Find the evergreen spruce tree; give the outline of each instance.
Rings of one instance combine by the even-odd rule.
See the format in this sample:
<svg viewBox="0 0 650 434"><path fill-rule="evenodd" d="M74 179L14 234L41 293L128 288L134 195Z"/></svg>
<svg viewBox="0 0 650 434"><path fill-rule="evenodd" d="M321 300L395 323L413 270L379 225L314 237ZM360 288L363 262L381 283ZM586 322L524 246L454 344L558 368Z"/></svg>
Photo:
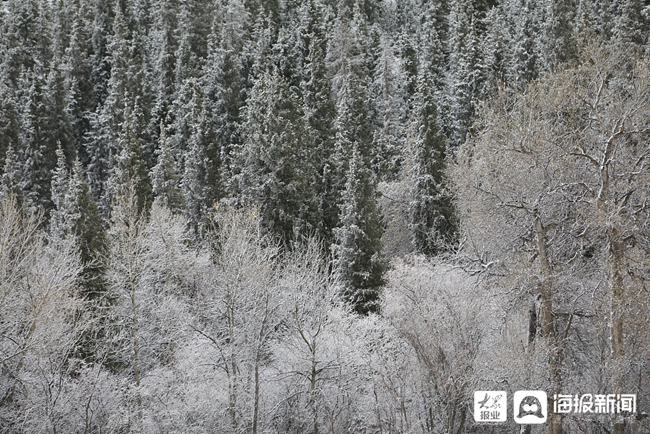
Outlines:
<svg viewBox="0 0 650 434"><path fill-rule="evenodd" d="M241 109L245 102L246 67L244 58L241 53L249 24L249 15L240 0L232 0L227 5L224 12L223 23L217 18L213 24L208 45L208 55L203 67L202 76L203 93L205 97L205 107L208 117L207 121L212 127L214 142L215 153L219 153L223 166L221 170L225 175L223 181L227 183L232 174L232 148L241 145L238 126L241 122Z"/></svg>
<svg viewBox="0 0 650 434"><path fill-rule="evenodd" d="M157 159L157 163L151 171L152 188L155 198L174 211L178 211L182 209L184 205L183 196L179 186L180 182L180 177L177 170L178 164L175 157L170 138L168 138L165 128L161 121L160 130L159 147L156 153Z"/></svg>
<svg viewBox="0 0 650 434"><path fill-rule="evenodd" d="M119 153L116 158L116 163L111 178L111 187L113 199L122 193L126 187L133 188L137 199L138 213L146 214L152 201L151 188L147 166L143 157L144 153L143 143L139 133L143 129L142 113L137 98L133 102L127 94L124 99L126 103L126 109L124 115L124 120L121 125L117 143Z"/></svg>
<svg viewBox="0 0 650 434"><path fill-rule="evenodd" d="M388 34L379 32L378 37L377 55L374 66L371 94L372 100L377 102L373 105L374 113L373 127L374 126L372 159L374 170L381 180L392 180L396 179L401 163L401 153L403 146L403 130L406 119L408 95L408 76L402 68L399 61L397 48Z"/></svg>
<svg viewBox="0 0 650 434"><path fill-rule="evenodd" d="M133 40L139 40L137 44L146 43L147 35L149 35L151 30L152 18L151 12L152 8L151 0L131 0L125 4L125 10L128 10L128 14L130 18L129 23L129 27L133 35ZM142 44L140 48L145 48Z"/></svg>
<svg viewBox="0 0 650 434"><path fill-rule="evenodd" d="M243 48L247 62L250 66L248 73L249 84L254 84L254 81L265 73L271 71L274 60L273 52L277 38L278 29L273 20L268 14L259 14L252 27L251 36L247 43Z"/></svg>
<svg viewBox="0 0 650 434"><path fill-rule="evenodd" d="M108 218L110 214L111 202L111 177L115 172L116 157L122 149L118 147L119 136L122 132L121 127L125 122L125 116L126 106L125 95L137 96L138 86L134 86L132 82L134 78L130 74L132 60L127 21L119 4L116 4L112 35L101 35L107 39L106 47L108 54L106 59L101 58L101 62L108 62L106 67L111 72L101 77L105 80L96 91L102 103L91 117L91 129L85 139L86 152L89 157L88 172L88 181L103 217ZM135 88L136 92L129 92L130 88ZM126 122L133 122L129 118ZM103 2L99 1L97 7Z"/></svg>
<svg viewBox="0 0 650 434"><path fill-rule="evenodd" d="M463 143L470 127L478 100L478 94L483 82L482 60L480 54L477 14L472 2L467 0L454 0L451 6L449 44L450 53L447 86L447 106L450 112L451 124L445 126L450 143L454 147Z"/></svg>
<svg viewBox="0 0 650 434"><path fill-rule="evenodd" d="M225 7L222 21L216 21L213 24L210 42L214 51L217 47L217 41L221 42L220 48L230 51L237 52L242 49L251 24L251 15L249 11L242 0L230 0Z"/></svg>
<svg viewBox="0 0 650 434"><path fill-rule="evenodd" d="M435 255L455 241L457 234L457 229L451 197L445 194L444 181L444 173L447 143L438 126L436 109L425 73L419 76L417 90L412 115L410 154L409 166L411 181L411 201L409 205L409 224L412 234L413 245L418 254Z"/></svg>
<svg viewBox="0 0 650 434"><path fill-rule="evenodd" d="M180 184L185 203L188 220L188 225L196 239L200 236L207 221L208 212L223 196L221 150L218 143L215 139L214 128L200 84L196 79L189 79L181 89L180 98L175 104L179 109L176 125L175 149L184 150L182 165L182 176Z"/></svg>
<svg viewBox="0 0 650 434"><path fill-rule="evenodd" d="M338 174L338 190L342 191L348 167L348 162L353 144L356 143L363 158L370 162L372 151L372 127L370 115L372 110L369 103L370 97L367 85L370 72L364 34L363 24L356 21L349 27L347 22L338 20L335 26L335 30L331 43L328 62L333 75L333 97L336 103L336 115L334 123L336 141L333 158L333 165L336 169Z"/></svg>
<svg viewBox="0 0 650 434"><path fill-rule="evenodd" d="M50 21L49 32L49 36L51 43L51 52L53 63L56 63L63 58L66 49L69 45L71 32L70 27L73 6L61 0L47 2L47 14Z"/></svg>
<svg viewBox="0 0 650 434"><path fill-rule="evenodd" d="M364 168L370 168L373 151L373 133L371 117L370 93L367 85L369 81L371 60L368 55L369 42L367 38L366 27L360 11L357 7L353 14L345 4L340 3L337 19L334 24L334 31L330 41L327 61L332 77L332 94L336 110L334 121L334 146L328 165L327 181L330 185L329 190L330 204L338 206L336 220L331 223L334 228L342 226L342 215L343 197L349 178L350 160L353 156L352 149L356 148ZM340 241L339 236L335 234L333 250ZM350 22L344 18L351 14L353 18ZM372 185L370 176L367 182Z"/></svg>
<svg viewBox="0 0 650 434"><path fill-rule="evenodd" d="M65 240L72 232L72 225L79 216L73 216L78 210L72 209L67 201L73 196L67 196L70 182L69 181L70 176L66 157L63 149L59 146L56 152L57 158L57 164L52 177L52 182L51 189L54 208L51 214L50 227L50 233L55 240Z"/></svg>
<svg viewBox="0 0 650 434"><path fill-rule="evenodd" d="M381 287L384 283L385 264L381 254L381 237L383 230L381 219L376 203L376 193L372 179L372 173L367 166L356 144L352 148L342 199L340 225L335 231L335 242L332 248L334 255L334 264L343 288L343 295L357 313L364 314L377 311Z"/></svg>
<svg viewBox="0 0 650 434"><path fill-rule="evenodd" d="M440 98L445 88L445 67L447 63L446 52L446 42L447 26L445 17L448 13L448 2L432 1L422 5L420 14L415 17L418 28L413 36L404 36L402 53L404 71L407 77L407 94L410 103L416 92L418 72L423 68L427 71L432 81L432 88L436 97Z"/></svg>
<svg viewBox="0 0 650 434"><path fill-rule="evenodd" d="M513 28L512 43L509 56L510 62L507 73L508 82L518 89L523 89L527 83L536 78L539 73L539 54L536 50L535 45L535 38L538 33L538 21L535 16L534 6L530 0L511 0L514 4L508 17L512 24Z"/></svg>
<svg viewBox="0 0 650 434"><path fill-rule="evenodd" d="M76 152L72 125L68 109L70 101L65 84L65 77L58 65L53 65L49 73L45 87L43 90L44 96L44 105L45 111L44 116L41 120L44 139L41 145L45 147L44 152L49 163L47 168L51 171L55 169L56 151L58 147L62 148L68 161L72 161L73 157Z"/></svg>
<svg viewBox="0 0 650 434"><path fill-rule="evenodd" d="M300 86L302 97L302 109L305 127L308 133L309 153L315 169L313 173L314 177L310 182L314 187L317 204L316 217L317 232L327 247L333 242L333 228L338 225L338 192L335 187L336 168L333 163L334 149L334 120L336 116L336 106L333 98L331 81L327 71L325 43L326 44L325 29L320 25L324 18L322 10L314 1L303 3L301 17L308 42L308 52L303 69L303 78Z"/></svg>
<svg viewBox="0 0 650 434"><path fill-rule="evenodd" d="M245 0L244 3L248 11L250 11L251 17L253 21L258 21L261 17L271 25L277 27L279 23L280 15L280 0Z"/></svg>
<svg viewBox="0 0 650 434"><path fill-rule="evenodd" d="M74 145L71 126L67 113L67 97L62 74L57 67L53 66L45 78L25 70L20 76L19 81L21 106L19 138L21 143L20 151L20 159L22 167L22 179L26 202L32 206L43 207L47 214L52 208L52 204L50 187L52 173L56 164L56 150L58 145L63 146L70 160L74 152Z"/></svg>
<svg viewBox="0 0 650 434"><path fill-rule="evenodd" d="M84 177L84 173L80 161L76 159L71 173L69 172L65 154L60 146L57 151L57 166L52 177L52 197L55 207L52 212L50 224L50 233L54 240L71 241L77 247L83 267L80 284L83 297L88 300L100 303L106 301L101 299L106 296L105 267L106 256L108 252L107 242L102 220Z"/></svg>
<svg viewBox="0 0 650 434"><path fill-rule="evenodd" d="M11 83L16 83L22 71L42 72L47 71L51 58L52 43L50 38L51 34L49 30L51 23L47 14L48 2L41 2L32 0L14 1L3 4L2 13L2 21L0 25L0 32L2 36L3 54L4 74L3 81L7 80Z"/></svg>
<svg viewBox="0 0 650 434"><path fill-rule="evenodd" d="M177 10L175 1L169 0L155 0L153 4L153 27L149 38L151 44L148 51L150 68L150 79L152 88L153 98L151 110L151 121L149 129L154 131L171 123L170 114L175 87L174 72L176 61L174 56L177 48L177 42L175 34ZM155 131L159 134L152 134L155 138L163 131Z"/></svg>
<svg viewBox="0 0 650 434"><path fill-rule="evenodd" d="M68 194L74 198L68 202L74 202L78 211L79 218L73 226L73 232L76 237L79 248L83 268L82 285L84 298L103 304L112 302L107 297L107 285L105 280L106 264L108 252L108 243L102 219L84 176L84 171L79 159L75 159L68 189Z"/></svg>
<svg viewBox="0 0 650 434"><path fill-rule="evenodd" d="M481 57L484 63L486 80L479 92L479 97L483 99L487 98L496 89L498 82L505 82L507 70L509 63L509 47L511 43L507 24L501 8L497 6L490 9L486 15L486 33L480 44Z"/></svg>
<svg viewBox="0 0 650 434"><path fill-rule="evenodd" d="M19 205L21 204L23 199L23 194L21 184L21 171L17 155L12 145L10 144L6 151L2 175L0 179L0 195L12 195L16 197Z"/></svg>
<svg viewBox="0 0 650 434"><path fill-rule="evenodd" d="M279 74L289 85L290 89L297 90L303 78L303 68L307 52L302 33L304 31L299 22L295 24L295 17L292 16L293 20L289 21L286 26L280 27L277 38L272 49L272 62L276 67ZM289 10L285 12L295 16L295 10Z"/></svg>
<svg viewBox="0 0 650 434"><path fill-rule="evenodd" d="M150 26L149 0L136 0L126 3L125 12L125 20L128 26L127 35L127 44L129 55L125 64L126 80L126 88L130 95L135 96L138 102L139 117L138 134L142 141L143 153L142 157L148 172L155 163L154 155L156 142L151 137L151 131L147 128L150 124L151 114L151 107L155 98L151 83L147 79L148 57L146 52L148 45L148 30Z"/></svg>
<svg viewBox="0 0 650 434"><path fill-rule="evenodd" d="M0 155L3 159L9 147L13 144L18 143L20 127L19 126L19 104L16 98L16 92L12 85L6 80L0 80ZM7 72L7 65L4 61L0 63L0 75L6 77ZM0 50L2 50L2 45L0 45Z"/></svg>
<svg viewBox="0 0 650 434"><path fill-rule="evenodd" d="M577 54L576 50L577 48L573 33L573 20L574 8L571 0L545 0L540 6L542 9L541 13L540 34L538 41L539 46L536 51L540 52L540 58L542 66L546 71L553 71L557 65L567 62L576 58Z"/></svg>
<svg viewBox="0 0 650 434"><path fill-rule="evenodd" d="M181 3L178 21L178 26L176 30L178 43L178 46L174 55L175 59L174 77L175 83L175 89L180 89L183 84L191 77L195 77L198 72L198 59L193 50L193 43L196 38L191 20L190 11L186 3Z"/></svg>
<svg viewBox="0 0 650 434"><path fill-rule="evenodd" d="M91 32L87 27L86 18L82 15L83 11L79 9L75 11L71 28L70 41L61 62L61 69L64 79L64 85L66 92L66 105L65 109L70 123L73 147L83 164L87 165L89 161L87 150L84 146L84 135L90 130L90 114L97 109L97 98L92 80L92 60L90 52L92 48L89 43Z"/></svg>
<svg viewBox="0 0 650 434"><path fill-rule="evenodd" d="M314 211L316 207L314 193L309 182L314 179L315 168L307 151L308 139L300 110L300 104L296 97L291 93L285 80L276 71L262 75L254 85L244 111L241 132L244 143L238 153L238 159L241 170L236 179L241 198L245 202L260 204L264 222L270 230L280 235L287 244L298 234L309 235L314 229Z"/></svg>
<svg viewBox="0 0 650 434"><path fill-rule="evenodd" d="M644 13L644 2L641 0L619 0L611 2L611 7L615 8L615 18L614 22L613 35L616 40L622 42L635 44L644 48L648 48L650 31L650 15Z"/></svg>
<svg viewBox="0 0 650 434"><path fill-rule="evenodd" d="M181 181L181 187L186 208L187 224L196 241L202 235L206 216L208 211L205 191L204 187L205 173L205 149L199 140L191 140L184 159L184 170Z"/></svg>
<svg viewBox="0 0 650 434"><path fill-rule="evenodd" d="M399 35L396 44L399 56L401 74L404 82L402 84L404 96L409 105L415 93L417 85L417 73L421 63L425 62L427 66L436 68L442 67L443 63L438 64L435 58L443 53L434 49L429 45L433 43L433 35L438 35L435 33L432 35L427 32L426 36L422 35L422 45L418 46L420 41L415 40L416 36L402 31ZM427 23L428 30L433 27L432 24Z"/></svg>
<svg viewBox="0 0 650 434"><path fill-rule="evenodd" d="M109 295L106 277L106 264L108 253L108 244L101 216L91 194L89 186L85 180L82 165L77 158L70 175L63 150L60 146L57 150L57 166L52 177L52 198L54 205L50 222L50 238L53 243L72 243L77 249L82 267L78 280L79 294L86 302L87 313L91 316L91 327L85 330L77 344L76 356L91 362L103 362L100 349L105 333L106 318L104 318L103 308L114 302Z"/></svg>
<svg viewBox="0 0 650 434"><path fill-rule="evenodd" d="M613 15L616 3L609 0L590 0L579 2L576 9L575 27L577 35L587 35L594 34L606 40L610 40L615 22Z"/></svg>
<svg viewBox="0 0 650 434"><path fill-rule="evenodd" d="M108 94L108 81L110 77L110 55L109 46L111 35L110 0L97 0L93 2L93 22L91 28L91 48L90 52L91 72L91 82L96 100L97 106L102 105Z"/></svg>
<svg viewBox="0 0 650 434"><path fill-rule="evenodd" d="M303 98L303 110L309 125L314 131L318 131L316 140L319 144L331 137L332 120L335 108L332 102L331 87L326 65L327 23L323 6L315 0L303 2L298 12L300 21L296 30L299 37L299 46L303 57L302 61L303 65L300 71L300 91Z"/></svg>
<svg viewBox="0 0 650 434"><path fill-rule="evenodd" d="M18 156L21 169L21 185L24 195L25 205L32 207L44 207L48 212L51 208L50 188L52 164L55 160L50 154L46 139L43 135L44 131L42 122L46 117L46 107L43 100L43 86L42 77L36 75L29 71L23 71L19 77L20 101L21 108L19 138L20 144Z"/></svg>

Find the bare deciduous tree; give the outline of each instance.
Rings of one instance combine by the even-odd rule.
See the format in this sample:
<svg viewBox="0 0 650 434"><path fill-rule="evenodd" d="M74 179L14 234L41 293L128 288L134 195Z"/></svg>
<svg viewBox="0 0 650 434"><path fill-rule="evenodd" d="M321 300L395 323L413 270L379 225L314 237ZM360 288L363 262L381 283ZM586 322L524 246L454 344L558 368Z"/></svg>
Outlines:
<svg viewBox="0 0 650 434"><path fill-rule="evenodd" d="M243 428L256 434L260 429L261 412L264 411L262 392L263 375L270 356L269 345L279 321L280 297L277 289L279 249L272 239L262 235L259 218L255 210L238 211L226 210L217 214L217 232L215 242L214 262L211 280L203 289L196 307L199 320L193 328L218 355L215 365L226 374L228 388L227 410L232 432L240 432Z"/></svg>
<svg viewBox="0 0 650 434"><path fill-rule="evenodd" d="M398 262L388 278L390 282L386 290L384 311L392 324L412 348L423 374L423 395L425 416L422 421L426 432L441 432L462 433L469 419L468 406L475 386L474 363L478 354L481 341L480 317L479 312L481 299L475 296L474 289L460 272L427 265L418 261L414 267Z"/></svg>
<svg viewBox="0 0 650 434"><path fill-rule="evenodd" d="M69 398L70 374L76 370L76 362L71 358L85 323L80 299L75 296L77 280L81 269L78 253L71 244L59 244L54 248L46 244L45 236L39 229L42 216L18 206L15 197L9 194L0 199L0 302L0 427L2 431L46 432L70 431L77 419L68 403Z"/></svg>
<svg viewBox="0 0 650 434"><path fill-rule="evenodd" d="M488 269L498 276L502 287L519 288L540 298L539 315L531 323L529 344L533 345L537 334L545 338L553 391L559 391L566 383L565 351L569 341L582 346L573 350L573 356L589 347L574 334L576 324L600 314L590 325L592 329L600 324L610 324L612 389L623 394L625 365L630 365L625 342L642 330L629 328L625 333L625 317L632 315L631 300L642 287L650 251L647 247L649 173L646 166L649 152L647 142L650 135L650 82L648 61L624 50L616 51L600 46L586 47L580 66L550 75L533 84L524 93L513 95L504 91L482 109L477 127L480 133L459 152L458 164L452 171L464 226L466 252L473 250L480 270ZM549 428L552 433L562 433L562 420L553 414ZM614 421L614 432L622 434L625 422L621 417ZM608 315L602 316L604 305L609 303Z"/></svg>

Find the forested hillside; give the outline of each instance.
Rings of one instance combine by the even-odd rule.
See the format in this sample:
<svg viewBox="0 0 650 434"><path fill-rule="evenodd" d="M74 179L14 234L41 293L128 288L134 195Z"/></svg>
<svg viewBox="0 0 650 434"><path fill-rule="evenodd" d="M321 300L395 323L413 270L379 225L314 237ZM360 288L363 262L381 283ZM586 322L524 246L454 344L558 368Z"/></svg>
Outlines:
<svg viewBox="0 0 650 434"><path fill-rule="evenodd" d="M191 433L487 433L519 430L514 422L487 425L474 422L474 390L544 390L549 394L637 394L637 411L608 414L550 414L548 423L521 432L637 433L650 431L650 286L650 7L640 0L306 0L4 0L0 5L0 226L0 432L15 433Z"/></svg>

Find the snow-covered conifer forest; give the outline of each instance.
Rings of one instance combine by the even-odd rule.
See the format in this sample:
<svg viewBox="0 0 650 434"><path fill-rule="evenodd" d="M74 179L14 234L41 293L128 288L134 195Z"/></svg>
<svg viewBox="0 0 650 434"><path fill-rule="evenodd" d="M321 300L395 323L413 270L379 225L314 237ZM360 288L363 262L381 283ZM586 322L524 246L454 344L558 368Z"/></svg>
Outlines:
<svg viewBox="0 0 650 434"><path fill-rule="evenodd" d="M635 0L3 0L0 7L0 433L383 433L650 433L650 84L650 1ZM518 426L511 416L501 425L474 422L473 393L478 390L542 390L549 394L636 394L636 411L608 414L552 412L544 425Z"/></svg>

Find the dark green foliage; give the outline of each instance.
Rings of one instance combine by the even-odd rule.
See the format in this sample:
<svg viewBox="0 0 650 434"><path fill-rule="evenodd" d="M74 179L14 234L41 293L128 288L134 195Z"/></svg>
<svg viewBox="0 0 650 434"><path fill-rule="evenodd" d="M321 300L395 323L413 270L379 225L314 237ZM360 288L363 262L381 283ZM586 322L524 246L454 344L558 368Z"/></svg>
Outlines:
<svg viewBox="0 0 650 434"><path fill-rule="evenodd" d="M91 53L92 47L90 43L91 29L87 27L86 17L82 15L83 10L76 10L72 19L69 42L60 65L61 72L64 76L66 104L65 111L69 119L74 148L82 163L87 166L89 158L84 147L84 136L91 126L90 121L90 113L94 112L98 103L92 79L93 70Z"/></svg>
<svg viewBox="0 0 650 434"><path fill-rule="evenodd" d="M106 295L105 267L108 251L108 246L103 222L84 176L83 169L79 160L75 161L70 175L63 151L60 147L57 152L58 161L52 182L52 194L55 207L52 213L50 232L55 239L62 240L72 240L79 252L83 268L81 278L82 295L88 300L97 301Z"/></svg>
<svg viewBox="0 0 650 434"><path fill-rule="evenodd" d="M25 202L28 206L35 206L42 205L47 211L51 209L51 202L49 185L51 181L51 172L56 161L55 152L57 148L50 145L43 122L47 117L47 107L45 103L44 82L40 77L30 72L23 71L19 78L19 85L22 90L19 98L21 110L20 115L19 145L16 149L21 172L21 186L23 190Z"/></svg>
<svg viewBox="0 0 650 434"><path fill-rule="evenodd" d="M124 193L128 186L133 186L137 200L137 209L139 213L147 212L152 200L152 194L149 174L144 157L143 141L138 132L145 130L141 111L137 99L133 101L126 95L126 109L124 115L124 120L121 126L118 137L118 153L114 170L111 180L113 198Z"/></svg>
<svg viewBox="0 0 650 434"><path fill-rule="evenodd" d="M232 148L242 144L238 126L241 121L241 109L244 105L246 96L245 90L246 78L245 74L246 68L245 61L239 53L242 47L242 41L245 22L247 16L244 10L235 8L227 13L232 18L232 22L224 23L223 33L225 38L221 38L221 27L214 27L209 46L209 52L204 68L202 79L205 98L205 107L209 122L212 126L214 154L220 156L223 164L223 172L231 172ZM236 18L243 21L238 24Z"/></svg>
<svg viewBox="0 0 650 434"><path fill-rule="evenodd" d="M184 205L184 199L180 187L180 177L178 173L178 164L172 147L171 140L168 136L165 128L161 121L160 130L160 142L158 150L156 151L157 163L152 170L151 174L152 188L155 197L172 210L177 211L182 210Z"/></svg>
<svg viewBox="0 0 650 434"><path fill-rule="evenodd" d="M5 154L9 147L13 144L15 152L15 146L19 139L19 133L20 129L19 122L19 104L17 100L15 91L6 78L0 81L0 155L4 162ZM0 63L0 73L6 77L7 71L7 65L4 63Z"/></svg>
<svg viewBox="0 0 650 434"><path fill-rule="evenodd" d="M75 144L71 120L68 109L70 104L70 97L65 82L65 78L61 70L55 66L50 70L44 91L45 100L44 98L45 113L42 119L41 118L44 139L41 145L47 147L47 159L51 158L49 167L51 172L54 168L54 153L58 146L62 148L68 161L72 161L75 154Z"/></svg>
<svg viewBox="0 0 650 434"><path fill-rule="evenodd" d="M2 63L4 68L2 80L16 85L21 72L27 70L45 70L51 58L51 48L50 34L48 27L48 18L46 14L49 4L36 0L27 0L25 1L14 1L3 3L0 24L0 32L2 44Z"/></svg>
<svg viewBox="0 0 650 434"><path fill-rule="evenodd" d="M91 40L92 46L91 53L91 65L92 69L91 76L91 82L93 87L93 91L97 99L98 104L103 103L107 96L108 90L108 80L110 76L110 72L109 51L108 46L111 33L110 2L107 0L96 0L92 5L94 17L93 18L91 33Z"/></svg>
<svg viewBox="0 0 650 434"><path fill-rule="evenodd" d="M407 58L404 70L397 68L399 56L399 47L384 35L378 35L373 46L376 55L373 68L373 81L371 89L372 100L376 102L372 105L373 113L372 120L373 128L372 163L373 169L379 179L389 181L395 180L399 173L402 160L403 140L403 135L408 107L409 81L409 68L416 67L418 63L413 63ZM406 47L406 55L415 56L415 51Z"/></svg>
<svg viewBox="0 0 650 434"><path fill-rule="evenodd" d="M160 0L155 2L155 7L152 15L153 27L149 35L149 47L148 52L151 69L148 74L151 85L153 101L151 109L151 119L149 128L153 133L154 138L163 132L157 129L162 128L170 122L170 110L174 95L174 68L176 63L175 54L177 47L177 39L174 31L177 25L177 10L175 1L167 0Z"/></svg>
<svg viewBox="0 0 650 434"><path fill-rule="evenodd" d="M358 148L359 166L371 169L368 185L408 179L413 181L410 221L416 251L433 255L456 238L450 199L444 195L445 142L453 150L471 134L476 108L501 85L522 89L533 79L577 58L577 41L586 33L647 49L648 17L641 0L602 1L538 0L478 0L378 2L369 0L287 1L230 0L216 3L195 0L73 1L22 0L6 2L0 12L0 158L7 162L6 187L22 195L25 204L49 211L56 208L50 191L58 146L62 148L68 167L78 157L91 193L106 223L111 215L112 199L128 184L136 190L139 211L146 212L156 195L176 212L183 213L198 238L213 206L221 200L241 204L252 202L262 205L264 226L289 243L305 234L316 234L329 247L335 240L334 229L340 227L353 147Z"/></svg>
<svg viewBox="0 0 650 434"><path fill-rule="evenodd" d="M370 159L372 154L372 128L368 103L368 91L363 79L368 73L363 64L364 60L360 48L353 41L343 41L344 44L352 43L351 51L336 61L340 64L338 73L335 77L335 83L336 117L334 123L336 140L334 162L341 176L339 180L340 187L345 183L345 174L348 168L348 161L351 156L350 152L352 145L356 143L363 158Z"/></svg>
<svg viewBox="0 0 650 434"><path fill-rule="evenodd" d="M648 47L650 31L650 16L646 11L644 14L644 2L641 0L618 0L612 2L610 7L613 9L613 15L615 15L613 33L616 39L621 42L635 44L635 45Z"/></svg>
<svg viewBox="0 0 650 434"><path fill-rule="evenodd" d="M289 91L287 83L276 73L267 73L258 79L252 90L243 116L244 120L241 130L243 144L237 155L240 173L235 177L239 198L244 203L256 203L260 204L264 222L270 230L280 235L287 244L298 235L307 235L314 230L313 216L315 207L314 193L309 182L314 179L315 168L308 152L308 140L299 102Z"/></svg>
<svg viewBox="0 0 650 434"><path fill-rule="evenodd" d="M210 210L223 196L221 148L215 138L215 128L209 113L201 88L196 80L188 80L181 90L182 99L176 102L179 116L176 124L176 136L175 143L176 149L183 150L184 166L181 181L181 189L183 193L189 227L197 238L202 233Z"/></svg>
<svg viewBox="0 0 650 434"><path fill-rule="evenodd" d="M76 345L76 356L86 360L95 362L101 353L97 350L101 347L105 331L104 309L115 302L109 294L106 276L109 248L103 221L84 176L83 168L78 158L76 159L71 174L63 151L60 147L57 151L58 162L52 181L52 196L54 208L51 214L50 231L51 241L56 245L71 243L77 250L82 267L78 280L79 295L86 302L87 310L92 320L92 326L85 330Z"/></svg>
<svg viewBox="0 0 650 434"><path fill-rule="evenodd" d="M372 182L372 175L355 143L353 147L346 176L345 188L342 194L340 225L335 231L335 243L332 247L335 259L334 263L343 288L343 295L357 313L364 314L377 311L381 287L384 283L385 264L381 254L381 236L383 232L383 226L376 202L376 191Z"/></svg>
<svg viewBox="0 0 650 434"><path fill-rule="evenodd" d="M334 122L336 109L332 94L332 83L327 71L326 56L326 39L322 6L313 0L303 4L300 10L301 18L299 30L305 56L300 77L299 90L302 97L302 111L306 133L305 142L310 161L313 166L312 179L308 181L313 187L317 207L315 218L316 232L327 247L333 240L332 230L338 223L339 210L337 205L338 193L333 187L334 177L332 159L334 151Z"/></svg>
<svg viewBox="0 0 650 434"><path fill-rule="evenodd" d="M444 174L447 144L437 124L437 116L436 109L425 75L420 75L418 82L418 86L413 109L412 130L412 153L409 167L411 171L411 201L409 205L409 223L412 234L413 245L416 251L428 255L434 255L449 247L457 238L457 224L454 213L452 199L445 191L445 183Z"/></svg>
<svg viewBox="0 0 650 434"><path fill-rule="evenodd" d="M19 206L22 202L23 198L22 194L20 171L16 153L10 144L6 151L2 177L0 182L1 186L0 194L5 195L13 195L17 200Z"/></svg>
<svg viewBox="0 0 650 434"><path fill-rule="evenodd" d="M571 0L547 0L542 3L542 17L540 27L541 34L539 51L541 55L542 62L545 70L552 70L558 65L563 64L576 59L577 53L571 21L572 21L573 8Z"/></svg>
<svg viewBox="0 0 650 434"><path fill-rule="evenodd" d="M90 193L89 187L83 178L83 170L80 163L77 159L73 169L70 188L77 197L80 217L73 229L78 239L83 269L83 278L85 294L90 300L100 298L105 295L106 285L104 276L106 256L108 252L108 246L102 220L96 205Z"/></svg>
<svg viewBox="0 0 650 434"><path fill-rule="evenodd" d="M451 5L448 47L450 51L449 58L449 70L447 84L446 100L444 105L449 111L450 120L444 125L446 134L452 146L456 147L464 142L473 119L475 109L478 103L479 90L481 89L483 79L482 72L483 68L479 42L482 37L480 14L474 7L473 2L466 0L455 0Z"/></svg>

